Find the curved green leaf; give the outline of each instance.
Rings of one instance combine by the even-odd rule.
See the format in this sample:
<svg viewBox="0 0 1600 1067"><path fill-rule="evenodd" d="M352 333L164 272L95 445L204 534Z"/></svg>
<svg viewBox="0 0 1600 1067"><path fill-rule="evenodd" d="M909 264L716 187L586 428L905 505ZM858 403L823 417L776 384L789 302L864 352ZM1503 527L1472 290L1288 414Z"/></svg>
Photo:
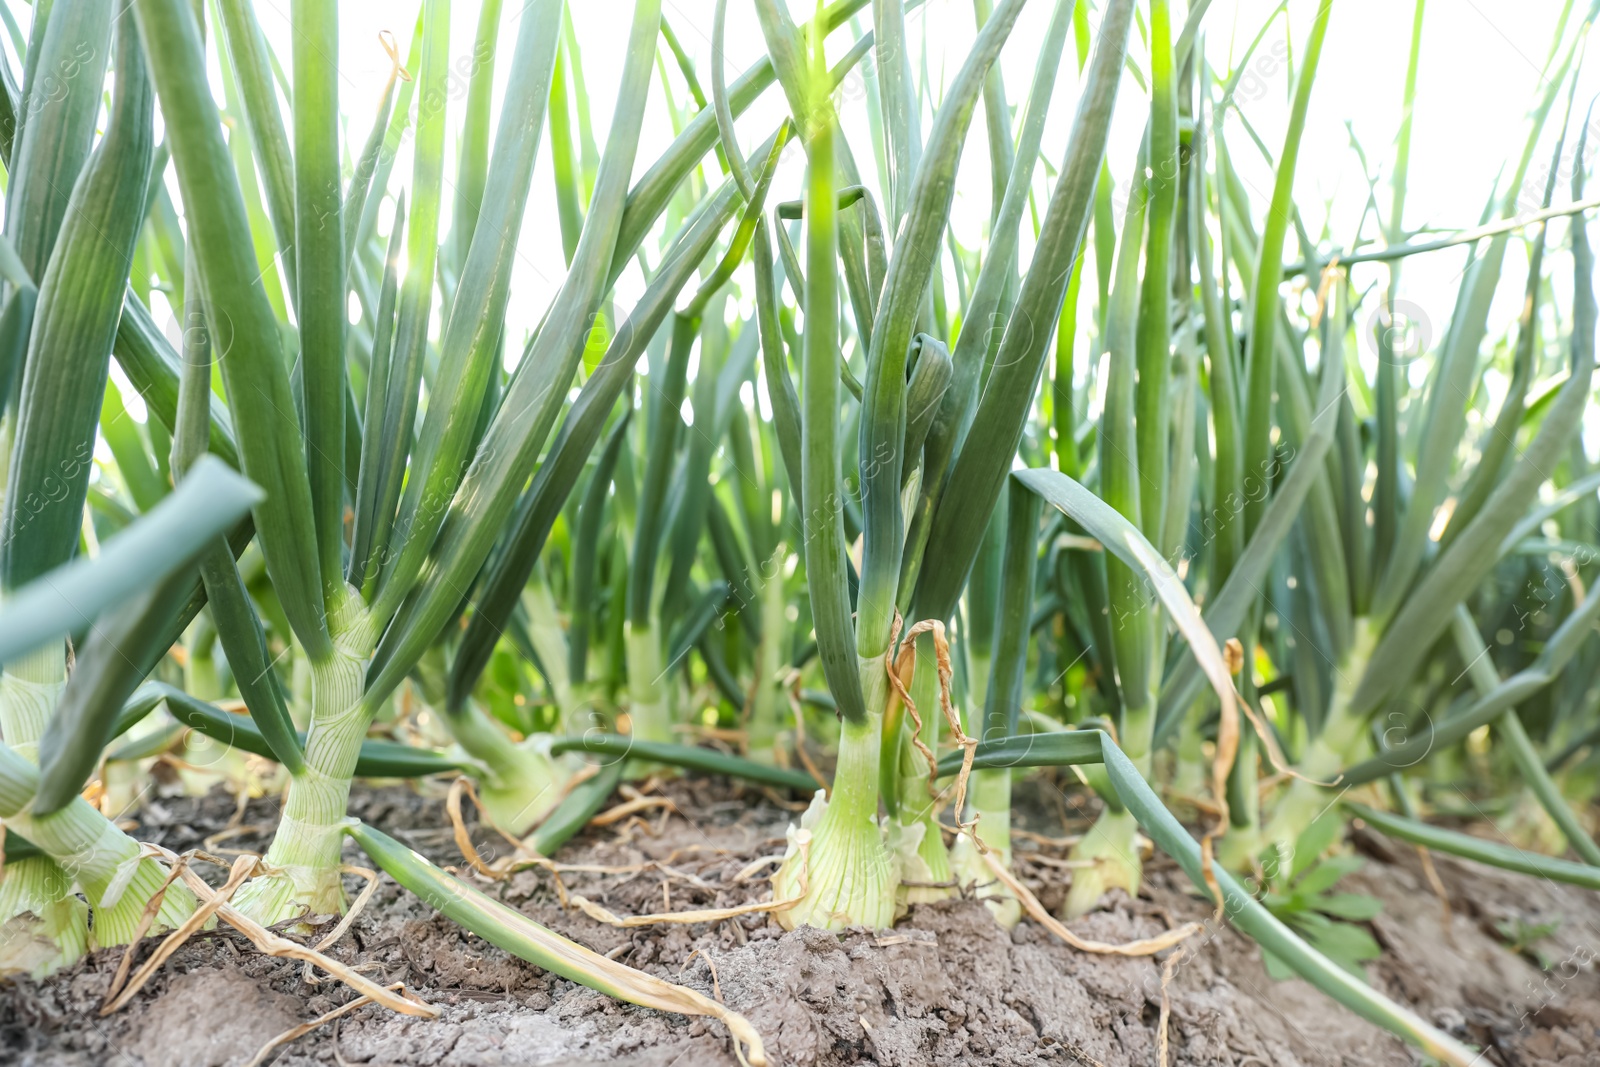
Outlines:
<svg viewBox="0 0 1600 1067"><path fill-rule="evenodd" d="M1124 804L1159 847L1180 864L1200 892L1210 897L1213 879L1222 892L1221 904L1231 922L1309 983L1370 1022L1400 1036L1429 1055L1455 1067L1470 1067L1480 1060L1477 1054L1333 963L1276 918L1221 867L1212 863L1209 873L1199 845L1163 805L1129 760L1107 735L1102 735L1103 757L1108 776Z"/></svg>
<svg viewBox="0 0 1600 1067"><path fill-rule="evenodd" d="M561 845L583 830L620 785L627 762L617 758L601 766L597 773L574 786L562 799L531 836L530 846L541 855L552 856Z"/></svg>
<svg viewBox="0 0 1600 1067"><path fill-rule="evenodd" d="M1406 841L1428 849L1472 860L1503 869L1600 891L1600 867L1549 857L1462 833L1441 828L1361 804L1347 801L1343 806L1351 814L1363 820L1384 835Z"/></svg>
<svg viewBox="0 0 1600 1067"><path fill-rule="evenodd" d="M1200 615L1181 580L1143 535L1123 516L1071 478L1053 470L1027 470L1015 472L1012 477L1079 524L1115 556L1150 583L1184 637L1221 702L1225 715L1236 707L1232 679L1215 636Z"/></svg>
<svg viewBox="0 0 1600 1067"><path fill-rule="evenodd" d="M14 592L0 612L0 662L10 662L52 640L86 629L102 612L187 563L214 538L234 524L242 513L263 498L259 489L220 462L207 457L196 464L182 485L139 521L102 545L99 557L70 562Z"/></svg>
<svg viewBox="0 0 1600 1067"><path fill-rule="evenodd" d="M434 867L413 850L357 820L349 820L344 829L379 867L442 914L498 947L551 972L621 1000L664 1011L717 1017L734 1030L735 1040L750 1045L752 1062L766 1064L759 1039L746 1021L706 997L622 965L546 929L510 907Z"/></svg>
<svg viewBox="0 0 1600 1067"><path fill-rule="evenodd" d="M39 746L40 780L31 809L37 817L62 809L76 799L98 765L126 699L170 647L170 628L195 591L196 581L188 567L177 570L96 622L77 654L73 670ZM246 511L242 501L234 517Z"/></svg>

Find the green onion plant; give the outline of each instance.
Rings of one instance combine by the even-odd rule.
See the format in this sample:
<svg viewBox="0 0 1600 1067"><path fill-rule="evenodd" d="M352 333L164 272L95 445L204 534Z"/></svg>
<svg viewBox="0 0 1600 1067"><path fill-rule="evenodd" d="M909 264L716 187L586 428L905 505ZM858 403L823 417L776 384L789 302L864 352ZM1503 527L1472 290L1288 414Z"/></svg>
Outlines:
<svg viewBox="0 0 1600 1067"><path fill-rule="evenodd" d="M98 948L183 924L195 898L112 820L161 757L178 756L186 785L268 789L283 803L262 867L232 904L268 927L343 913L346 841L452 919L524 959L638 1004L719 1017L757 1062L760 1037L721 1005L612 964L495 903L347 813L354 780L470 776L489 822L545 857L582 829L624 780L712 774L810 797L771 883L776 921L787 927L889 927L913 906L970 893L1011 927L1014 785L1034 775L1088 790L1099 804L1073 855L1064 919L1140 890L1142 834L1274 962L1443 1063L1468 1064L1475 1053L1375 991L1323 924L1366 922L1372 909L1333 893L1349 821L1427 848L1593 889L1600 863L1588 810L1599 787L1599 476L1581 433L1593 386L1595 314L1579 78L1596 5L1564 5L1527 119L1479 221L1444 236L1408 227L1413 114L1431 22L1415 0L1393 158L1373 170L1355 232L1306 189L1338 2L1280 4L1243 49L1222 48L1210 0L975 0L970 9L895 0L750 1L760 48L735 57L727 0L708 5L710 61L661 0L622 4L612 40L583 41L563 0L479 4L472 40L451 42L452 0L424 0L395 39L375 114L350 114L333 0L293 0L281 55L248 0L36 3L19 74L0 65L0 405L0 825L0 971L45 975ZM1294 29L1282 140L1260 137L1237 97L1259 47ZM533 233L558 235L566 273L530 331L513 328L514 267ZM1422 344L1404 270L1419 255L1465 260L1454 306ZM591 106L584 49L613 50L621 73L608 124ZM1464 794L1527 849L1430 823ZM971 36L965 55L935 78L915 49L951 32ZM1001 60L1030 48L1031 75L1015 100ZM663 115L672 140L656 159L641 151ZM1499 321L1509 277L1523 286L1515 321ZM959 214L988 207L974 242Z"/></svg>

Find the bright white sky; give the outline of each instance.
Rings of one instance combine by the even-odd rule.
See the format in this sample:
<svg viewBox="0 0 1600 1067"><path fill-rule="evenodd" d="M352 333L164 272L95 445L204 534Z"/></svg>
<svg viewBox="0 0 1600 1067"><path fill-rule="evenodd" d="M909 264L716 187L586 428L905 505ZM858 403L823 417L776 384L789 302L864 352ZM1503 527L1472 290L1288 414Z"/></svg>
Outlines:
<svg viewBox="0 0 1600 1067"><path fill-rule="evenodd" d="M1433 0L1426 15L1406 223L1446 228L1475 224L1502 163L1522 142L1523 122L1548 51L1559 2L1508 3L1503 0ZM1350 139L1352 129L1373 168L1386 178L1393 157L1413 8L1409 0L1335 0L1297 176L1295 197L1315 234L1324 222L1319 204L1329 203L1334 234L1347 241L1366 199L1366 184ZM405 46L415 17L416 1L344 0L340 52L352 140L364 137L389 62L375 39L379 29L391 29ZM1291 79L1281 63L1287 33L1296 62L1309 30L1314 0L1290 0L1288 18L1277 18L1237 96L1239 109L1276 155L1282 141ZM533 325L562 278L563 264L554 221L548 152L542 150L515 277L510 337ZM571 4L598 137L609 120L632 3L622 0ZM976 34L971 0L930 0L907 15L915 64L923 47L936 85L954 74ZM1206 51L1214 68L1227 71L1277 5L1273 0L1215 0L1205 22ZM957 237L970 246L979 242L990 211L983 121L974 122L954 216ZM1015 105L1026 93L1053 0L1030 0L1001 57L1009 98ZM1438 323L1447 319L1463 257L1459 253L1442 253L1407 264L1406 294ZM708 85L713 3L709 0L665 0L664 13ZM1143 101L1132 79L1125 79L1109 163L1120 181L1128 175L1144 119ZM752 3L732 0L726 44L730 79L763 52ZM1230 148L1255 196L1267 200L1272 178L1236 118L1229 125ZM1044 147L1046 159L1060 161L1076 97L1076 80L1059 80ZM672 131L656 84L636 168L639 173L670 143ZM738 125L746 148L763 138L781 115L781 95L773 88ZM872 170L865 102L857 98L841 105L845 128L864 173ZM281 55L288 56L288 0L257 0L258 15ZM458 0L453 9L451 54L469 55L480 7L469 0ZM1512 320L1521 297L1521 256L1512 254L1495 316L1496 333ZM799 197L802 177L798 158L779 177L775 200ZM501 22L502 56L510 52L521 2L507 0ZM850 38L836 32L829 56L841 55ZM790 4L799 19L810 15L809 3ZM408 161L402 156L395 175L405 175ZM674 92L684 94L673 70Z"/></svg>
<svg viewBox="0 0 1600 1067"><path fill-rule="evenodd" d="M1557 0L1432 0L1426 16L1406 224L1450 228L1475 224L1502 163L1521 144L1524 116L1534 97L1560 4ZM1315 235L1328 217L1339 240L1348 241L1368 190L1351 139L1352 130L1374 168L1385 180L1393 157L1411 23L1412 0L1335 0L1296 180L1296 200ZM339 51L348 138L356 149L366 136L390 63L376 36L392 30L406 54L420 0L342 0ZM564 275L547 147L541 149L513 280L507 351L536 323ZM1275 154L1281 146L1291 80L1281 61L1287 39L1296 63L1310 26L1314 0L1290 0L1288 17L1275 20L1237 97L1238 108ZM603 146L633 4L626 0L571 2L597 136ZM923 49L935 85L952 77L975 37L972 0L929 0L907 15L914 65ZM1215 0L1205 20L1205 47L1213 68L1226 72L1276 6L1275 0ZM980 242L990 209L984 125L980 111L970 135L952 223L959 241L970 247ZM1463 255L1454 251L1411 260L1404 275L1406 295L1437 323L1447 320ZM1024 97L1054 0L1030 0L1001 57L1009 100L1015 105ZM709 86L713 0L666 0L663 12ZM1145 115L1145 101L1133 79L1125 77L1109 159L1118 180L1128 176ZM751 2L732 0L727 37L729 80L764 50ZM1236 117L1228 124L1229 147L1259 205L1269 196L1271 176ZM1045 139L1045 157L1059 164L1076 98L1076 78L1059 79ZM669 143L673 135L657 81L635 169L640 174ZM468 70L480 4L457 0L452 9L451 66ZM841 104L845 130L868 181L874 181L865 102L857 96ZM782 114L781 94L774 87L737 123L746 149L766 136ZM289 0L255 0L259 20L285 66L290 59ZM1492 320L1492 336L1508 327L1521 300L1523 255L1513 251ZM523 0L505 0L500 29L501 61L495 75L503 86ZM803 165L797 152L778 177L773 200L799 197ZM390 188L409 181L410 155L401 153ZM830 57L841 56L852 37L841 31L830 40ZM465 83L450 103L453 128L464 102ZM797 19L810 16L810 0L790 0ZM1143 46L1136 38L1130 51L1144 67ZM672 68L673 93L683 99L682 82ZM440 234L449 232L449 189ZM1387 185L1380 182L1379 198L1387 208ZM1579 112L1594 90L1579 94Z"/></svg>

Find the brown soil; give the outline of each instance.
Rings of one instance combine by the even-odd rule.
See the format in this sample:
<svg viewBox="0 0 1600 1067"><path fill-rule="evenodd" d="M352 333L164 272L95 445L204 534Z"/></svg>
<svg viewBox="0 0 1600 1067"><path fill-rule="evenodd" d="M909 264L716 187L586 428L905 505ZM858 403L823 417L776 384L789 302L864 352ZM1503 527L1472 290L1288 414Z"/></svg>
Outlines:
<svg viewBox="0 0 1600 1067"><path fill-rule="evenodd" d="M617 930L560 907L551 875L528 870L489 890L542 924L629 964L725 999L762 1033L774 1064L1090 1064L1149 1067L1159 1064L1160 963L1077 953L1028 920L1007 934L971 900L920 906L892 931L786 932L760 914L712 925ZM1373 860L1353 881L1385 905L1372 927L1386 954L1368 970L1373 984L1457 1036L1487 1049L1483 1063L1520 1067L1600 1065L1600 898L1576 889L1435 857L1452 904L1448 926L1414 852L1357 829L1352 841ZM398 981L443 1010L439 1020L413 1020L368 1005L288 1045L275 1063L484 1067L532 1064L732 1065L736 1062L722 1025L624 1005L511 957L454 926L386 879L335 954L384 983ZM270 1037L351 999L338 984L305 984L300 964L262 957L231 930L203 934L184 946L129 1007L104 1020L96 1012L119 957L105 951L44 982L0 985L0 1064L220 1067L246 1062ZM1170 985L1171 1065L1346 1067L1419 1063L1415 1053L1300 982L1269 979L1254 945L1232 930L1212 927L1189 948ZM639 868L622 874L566 873L564 884L620 914L742 903L760 896L765 884L732 880L750 860L779 851L788 813L756 792L698 779L665 786L679 813L589 830L561 851L561 863ZM1175 866L1158 857L1149 863L1146 891L1073 924L1079 934L1109 942L1151 935L1208 913ZM398 786L358 790L353 810L440 863L459 863L440 801ZM138 836L180 850L198 846L233 816L233 799L219 790L204 798L155 800L140 813ZM1023 845L1020 872L1048 907L1060 903L1068 876L1056 848ZM1035 783L1023 825L1056 836L1078 824L1066 811L1078 798ZM1515 918L1531 924L1558 918L1561 926L1536 944L1550 970L1507 948L1495 926ZM245 824L272 824L276 804L268 799L248 806ZM225 842L243 848L265 847L258 832ZM487 851L497 839L481 829L473 837Z"/></svg>

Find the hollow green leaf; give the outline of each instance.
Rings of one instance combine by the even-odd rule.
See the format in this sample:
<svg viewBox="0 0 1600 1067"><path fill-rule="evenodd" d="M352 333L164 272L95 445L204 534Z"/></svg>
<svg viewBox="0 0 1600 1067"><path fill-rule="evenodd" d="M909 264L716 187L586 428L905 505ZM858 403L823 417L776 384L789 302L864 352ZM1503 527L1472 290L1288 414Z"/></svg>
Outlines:
<svg viewBox="0 0 1600 1067"><path fill-rule="evenodd" d="M291 7L294 89L295 260L297 267L297 323L299 328L301 404L315 537L322 587L327 597L343 596L342 554L346 398L345 353L346 300L343 210L339 147L338 5L335 0L293 0Z"/></svg>
<svg viewBox="0 0 1600 1067"><path fill-rule="evenodd" d="M758 1036L748 1023L713 1000L625 966L550 931L510 907L435 868L416 852L358 820L349 820L344 829L380 868L445 916L493 944L544 969L619 999L668 1012L715 1016L733 1029L735 1040L751 1047L750 1059L759 1065L766 1062Z"/></svg>
<svg viewBox="0 0 1600 1067"><path fill-rule="evenodd" d="M1064 766L1100 763L1102 759L1101 731L1088 729L998 737L980 742L976 749L972 766L973 770ZM964 753L956 750L941 757L938 764L939 777L948 777L960 772Z"/></svg>
<svg viewBox="0 0 1600 1067"><path fill-rule="evenodd" d="M169 711L182 724L221 744L270 759L276 759L275 750L252 719L225 711L165 683L152 681L144 684L134 696L134 701L165 701ZM361 744L352 775L363 778L415 778L444 773L480 773L481 768L442 752L405 744L366 738ZM304 747L305 734L295 733L296 746Z"/></svg>
<svg viewBox="0 0 1600 1067"><path fill-rule="evenodd" d="M1025 679L1032 619L1034 579L1038 555L1040 496L1031 492L1008 491L1004 554L1001 566L1001 581L990 675L985 693L982 734L983 738L1015 735L1026 691Z"/></svg>
<svg viewBox="0 0 1600 1067"><path fill-rule="evenodd" d="M1306 45L1298 58L1295 86L1283 148L1278 155L1273 192L1257 255L1246 356L1243 411L1244 421L1243 471L1247 487L1251 478L1263 478L1273 459L1270 435L1281 299L1278 289L1282 276L1284 242L1290 220L1294 179L1310 98L1333 4L1319 4ZM1252 499L1247 493L1244 511L1247 537L1259 524L1267 504L1264 496Z"/></svg>
<svg viewBox="0 0 1600 1067"><path fill-rule="evenodd" d="M1036 324L1056 321L1073 265L1077 260L1104 153L1132 19L1132 2L1121 0L1108 5L1071 132L1061 174L1052 193L1034 256L995 359L995 366L976 409L969 438L982 446L961 449L940 499L946 503L934 510L913 604L916 617L950 618L1006 473L1009 469L1042 368L1050 333Z"/></svg>
<svg viewBox="0 0 1600 1067"><path fill-rule="evenodd" d="M621 91L582 238L566 282L508 384L501 406L485 431L474 462L461 480L441 525L428 572L401 605L374 658L367 695L369 709L389 693L456 610L463 589L469 588L516 504L517 496L554 424L583 351L582 339L587 336L605 289L623 211L626 186L637 146L659 18L659 0L639 0L630 34Z"/></svg>
<svg viewBox="0 0 1600 1067"><path fill-rule="evenodd" d="M176 423L181 362L143 303L129 288L126 292L113 350L120 367L143 399L154 421L169 432ZM208 451L234 467L239 463L231 419L222 398L212 397L211 402L211 425ZM156 459L162 463L162 450L158 449Z"/></svg>
<svg viewBox="0 0 1600 1067"><path fill-rule="evenodd" d="M641 301L613 337L607 351L568 412L554 443L504 531L504 549L492 560L452 668L451 691L461 697L470 692L512 612L554 524L603 431L605 420L631 381L638 360L670 310L673 302L710 250L735 203L731 183L713 196L693 225L689 225L654 276ZM425 632L417 630L412 647L405 655L419 655ZM398 684L399 672L392 672L383 684Z"/></svg>
<svg viewBox="0 0 1600 1067"><path fill-rule="evenodd" d="M625 406L602 447L583 501L573 539L571 590L571 616L568 629L569 676L575 684L582 685L586 679L590 631L594 625L601 527L606 503L632 411L631 406Z"/></svg>
<svg viewBox="0 0 1600 1067"><path fill-rule="evenodd" d="M1150 0L1151 115L1147 128L1148 167L1144 196L1148 197L1146 250L1135 347L1138 371L1134 402L1136 417L1137 491L1140 498L1140 528L1164 553L1172 550L1163 537L1168 506L1187 509L1187 501L1167 501L1169 432L1171 427L1171 322L1172 256L1180 177L1177 91L1171 35L1171 12L1168 0Z"/></svg>
<svg viewBox="0 0 1600 1067"><path fill-rule="evenodd" d="M15 591L0 614L0 662L10 662L52 640L87 628L100 613L187 563L217 535L232 526L247 508L261 500L260 490L215 459L199 462L184 483L137 523L102 545L100 554L92 560L80 558Z"/></svg>
<svg viewBox="0 0 1600 1067"><path fill-rule="evenodd" d="M359 589L365 589L377 576L380 562L371 558L381 466L377 458L388 450L390 443L383 440L385 405L388 401L393 352L398 275L405 233L406 204L403 194L397 202L387 249L378 305L376 311L362 422L361 463L352 505L353 517L347 580Z"/></svg>
<svg viewBox="0 0 1600 1067"><path fill-rule="evenodd" d="M863 395L858 447L860 460L859 483L864 528L857 630L857 651L862 657L881 656L886 650L895 609L904 543L904 518L901 505L902 465L916 459L902 455L906 433L906 362L915 330L915 321L937 263L955 192L954 177L975 108L988 74L1020 13L1023 0L1006 0L985 25L946 94L925 146L920 144L903 51L903 16L899 2L875 4L879 55L879 83L890 134L891 169L898 201L890 212L891 228L897 235L872 330ZM807 273L814 281L819 265L810 261Z"/></svg>
<svg viewBox="0 0 1600 1067"><path fill-rule="evenodd" d="M1145 426L1138 409L1138 326L1142 293L1138 275L1139 255L1150 207L1150 174L1147 141L1139 153L1131 196L1124 216L1106 326L1106 383L1099 438L1100 495L1136 529L1143 528L1139 434ZM1158 659L1155 620L1148 588L1135 568L1113 554L1105 559L1109 608L1115 621L1111 635L1117 669L1119 700L1124 713L1123 736L1139 755L1149 750L1146 735L1154 669Z"/></svg>
<svg viewBox="0 0 1600 1067"><path fill-rule="evenodd" d="M204 285L206 318L217 335L213 343L227 393L245 474L265 491L268 505L255 509L256 525L276 593L302 646L315 661L332 652L325 620L305 453L275 318L261 285L242 197L210 89L198 25L186 0L138 0L135 11L162 109L183 196L188 231Z"/></svg>
<svg viewBox="0 0 1600 1067"><path fill-rule="evenodd" d="M1497 867L1554 881L1600 890L1600 867L1550 857L1460 832L1432 826L1420 821L1347 801L1343 808L1385 835L1433 850Z"/></svg>
<svg viewBox="0 0 1600 1067"><path fill-rule="evenodd" d="M36 817L59 811L75 800L100 763L126 699L169 648L172 624L194 594L197 583L191 567L182 566L95 621L76 654L74 668L42 738L39 750L40 780L31 809ZM245 502L239 500L234 517L244 514Z"/></svg>
<svg viewBox="0 0 1600 1067"><path fill-rule="evenodd" d="M779 321L780 304L774 268L772 243L767 220L763 217L758 224L753 247L755 294L759 340L767 392L773 409L773 426L788 483L793 487L801 485L802 466L801 419L799 400L789 368L787 352Z"/></svg>
<svg viewBox="0 0 1600 1067"><path fill-rule="evenodd" d="M724 48L727 0L717 0L713 16L711 77L712 85L712 101L720 145L731 174L742 196L748 200L753 192L754 180L737 141L732 108L726 85Z"/></svg>
<svg viewBox="0 0 1600 1067"><path fill-rule="evenodd" d="M14 441L0 538L0 582L9 592L71 559L77 548L100 413L104 402L110 355L139 226L153 146L153 95L130 18L118 21L118 61L110 124L70 192L55 249L43 271L17 406ZM46 128L41 116L30 129L40 134ZM69 26L65 10L58 26ZM82 77L94 75L86 63Z"/></svg>
<svg viewBox="0 0 1600 1067"><path fill-rule="evenodd" d="M374 612L386 619L413 585L446 514L445 505L460 484L478 428L478 417L490 375L496 372L512 269L540 141L556 54L561 2L543 0L523 10L511 63L512 77L503 100L494 151L485 181L482 206L440 344L438 373L430 384L428 413L410 457L410 466L390 544L392 551L381 581Z"/></svg>
<svg viewBox="0 0 1600 1067"><path fill-rule="evenodd" d="M705 524L707 502L712 491L710 478L712 454L721 440L713 432L716 419L716 393L721 367L711 366L721 345L711 344L712 329L722 333L720 323L713 322L701 335L700 363L691 396L693 423L687 430L683 462L674 481L678 483L663 550L667 558L667 573L659 598L660 622L665 626L675 625L688 602L692 568L696 562Z"/></svg>
<svg viewBox="0 0 1600 1067"><path fill-rule="evenodd" d="M1322 955L1276 918L1227 872L1216 865L1207 873L1200 846L1163 805L1129 760L1106 735L1102 735L1105 768L1120 798L1159 847L1179 863L1199 891L1210 897L1212 879L1221 891L1228 920L1309 983L1370 1022L1406 1040L1429 1055L1456 1067L1468 1067L1478 1061L1478 1054L1433 1027L1406 1008L1393 1002Z"/></svg>
<svg viewBox="0 0 1600 1067"><path fill-rule="evenodd" d="M920 130L920 103L911 73L909 49L904 20L904 5L898 0L874 0L873 6L876 58L875 72L879 98L879 112L883 124L889 182L887 187L891 230L899 232L901 220L910 212L915 195L912 188L923 148Z"/></svg>
<svg viewBox="0 0 1600 1067"><path fill-rule="evenodd" d="M20 132L7 175L5 233L27 273L36 280L42 280L68 212L69 200L90 154L102 99L102 87L110 53L113 10L111 0L86 0L49 7L47 16L36 20L25 62Z"/></svg>
<svg viewBox="0 0 1600 1067"><path fill-rule="evenodd" d="M822 98L820 85L812 87L813 99L804 140L808 160L805 223L806 264L805 327L801 365L801 490L806 578L822 668L841 715L850 722L862 722L867 714L855 652L856 638L846 577L843 482L840 455L839 360L839 307L835 261L837 253L835 142L837 124L831 101ZM821 36L816 33L815 52L822 52ZM812 78L821 64L813 63Z"/></svg>
<svg viewBox="0 0 1600 1067"><path fill-rule="evenodd" d="M420 4L411 44L404 66L413 77L401 81L395 90L394 101L389 113L362 210L353 223L348 213L346 223L349 234L347 249L352 252L365 247L374 231L379 207L410 123L411 104L417 84L415 75L421 68L422 45L428 9ZM351 207L353 215L354 201L352 185Z"/></svg>
<svg viewBox="0 0 1600 1067"><path fill-rule="evenodd" d="M366 212L369 197L376 201L382 198L383 190L378 188L374 196L374 181L393 113L399 71L398 58L396 54L395 63L387 80L372 127L356 163L352 176L344 191L343 216L344 246L348 270L357 252L357 235Z"/></svg>
<svg viewBox="0 0 1600 1067"><path fill-rule="evenodd" d="M265 37L249 0L215 0L221 31L221 40L239 95L254 158L265 188L267 209L284 268L288 272L290 292L294 292L298 256L296 238L296 173L289 135L284 124L273 79L273 64Z"/></svg>
<svg viewBox="0 0 1600 1067"><path fill-rule="evenodd" d="M552 753L579 752L665 764L703 773L742 779L794 790L803 793L815 790L820 785L808 773L755 762L697 746L635 740L626 735L589 732L580 737L558 739L552 743Z"/></svg>
<svg viewBox="0 0 1600 1067"><path fill-rule="evenodd" d="M444 139L452 73L448 66L450 0L424 0L420 25L421 65L417 76L421 94L412 146L413 172L408 201L406 270L400 291L397 321L389 371L389 388L380 423L383 446L375 455L363 456L363 466L370 466L372 486L368 559L378 561L364 576L362 595L371 603L409 545L403 538L395 545L397 513L406 483L407 459L413 447L416 413L423 379L437 263L439 216L444 176ZM372 613L381 621L393 613L392 604ZM442 508L445 500L431 500L429 514ZM427 550L427 537L421 537L420 551ZM411 548L412 564L419 548Z"/></svg>
<svg viewBox="0 0 1600 1067"><path fill-rule="evenodd" d="M243 582L234 559L224 543L219 542L201 558L200 569L212 620L236 685L255 723L270 747L273 757L295 775L304 769L302 745L296 738L286 700L274 671L261 622Z"/></svg>
<svg viewBox="0 0 1600 1067"><path fill-rule="evenodd" d="M699 334L700 318L677 313L672 320L667 360L659 372L649 374L649 440L633 532L633 549L630 562L627 611L630 624L636 630L652 629L655 613L655 576L666 524L667 497L677 463L678 442L682 427L680 411L684 401L689 356Z"/></svg>
<svg viewBox="0 0 1600 1067"><path fill-rule="evenodd" d="M570 66L564 48L558 52L549 101L549 122L552 166L556 184L557 212L565 261L569 267L579 241L583 224L583 203L585 192L573 142L571 109L568 100L571 77Z"/></svg>
<svg viewBox="0 0 1600 1067"><path fill-rule="evenodd" d="M456 149L458 157L451 228L446 253L449 273L461 276L476 231L479 214L487 195L490 143L490 110L495 80L496 50L503 0L484 0L479 9L477 29L470 62L470 75L460 138ZM553 68L560 27L544 23L540 33L549 39L538 50L539 60L548 49L550 57L541 86L540 107L549 97L552 86L548 69ZM537 62L518 51L512 57L514 76L530 74L521 68L525 63L538 71ZM505 105L517 99L516 90L508 88L502 99L501 129L505 129ZM531 124L531 134L536 142L542 129L542 116Z"/></svg>

